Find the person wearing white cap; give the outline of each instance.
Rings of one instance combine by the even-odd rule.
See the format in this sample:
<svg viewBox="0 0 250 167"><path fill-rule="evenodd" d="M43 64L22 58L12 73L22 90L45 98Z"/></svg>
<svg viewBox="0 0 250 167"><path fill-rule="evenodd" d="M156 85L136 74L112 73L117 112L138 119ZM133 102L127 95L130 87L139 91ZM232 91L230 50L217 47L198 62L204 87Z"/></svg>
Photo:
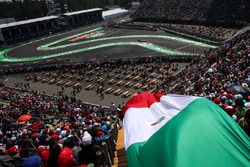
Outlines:
<svg viewBox="0 0 250 167"><path fill-rule="evenodd" d="M81 165L86 165L86 166L91 164L95 166L100 166L104 165L100 163L104 162L104 160L103 153L101 147L93 144L92 140L92 136L86 131L85 130L84 135L82 138L81 150L78 153L78 164Z"/></svg>
<svg viewBox="0 0 250 167"><path fill-rule="evenodd" d="M250 102L246 102L248 103L245 103L245 107L248 109L250 109Z"/></svg>
<svg viewBox="0 0 250 167"><path fill-rule="evenodd" d="M87 146L91 144L92 142L92 136L86 131L85 130L84 135L82 138L82 144L85 146Z"/></svg>
<svg viewBox="0 0 250 167"><path fill-rule="evenodd" d="M232 119L237 122L237 117L234 113L232 116Z"/></svg>
<svg viewBox="0 0 250 167"><path fill-rule="evenodd" d="M61 132L61 136L62 138L66 136L67 132L68 131L64 130L62 131Z"/></svg>
<svg viewBox="0 0 250 167"><path fill-rule="evenodd" d="M56 131L57 134L60 134L61 132L61 128L57 128Z"/></svg>

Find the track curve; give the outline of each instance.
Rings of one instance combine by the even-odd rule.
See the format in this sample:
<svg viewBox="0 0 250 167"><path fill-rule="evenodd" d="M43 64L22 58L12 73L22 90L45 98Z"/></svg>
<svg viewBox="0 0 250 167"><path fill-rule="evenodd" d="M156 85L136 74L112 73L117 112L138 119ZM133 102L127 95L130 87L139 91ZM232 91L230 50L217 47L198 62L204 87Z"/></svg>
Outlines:
<svg viewBox="0 0 250 167"><path fill-rule="evenodd" d="M48 43L42 44L35 48L37 52L42 55L35 55L31 57L17 57L9 56L10 52L15 49L7 49L0 51L0 62L25 62L36 61L54 58L80 53L91 51L103 48L123 46L134 46L147 49L152 51L169 55L194 55L194 53L184 51L180 51L168 48L149 42L144 42L132 41L138 39L147 39L166 40L174 42L181 43L187 45L192 45L207 48L214 48L217 46L210 45L205 43L199 42L192 40L174 36L168 35L121 35L108 37L104 37L89 39L82 41L71 43L65 43L69 40L84 35L101 31L105 31L102 27L98 27L87 31L82 32L59 39Z"/></svg>

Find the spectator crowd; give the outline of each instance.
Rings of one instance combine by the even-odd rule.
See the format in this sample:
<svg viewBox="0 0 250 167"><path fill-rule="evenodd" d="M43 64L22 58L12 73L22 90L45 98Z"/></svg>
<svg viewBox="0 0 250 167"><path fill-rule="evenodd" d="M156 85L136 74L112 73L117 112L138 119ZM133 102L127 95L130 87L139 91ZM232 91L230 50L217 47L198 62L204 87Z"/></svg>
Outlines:
<svg viewBox="0 0 250 167"><path fill-rule="evenodd" d="M159 91L185 94L188 94L205 97L213 101L224 109L244 130L250 136L250 73L250 32L248 31L240 35L225 43L219 48L211 50L207 53L205 58L201 57L196 63L192 63L184 70L172 79L170 83L168 78L163 82L159 90Z"/></svg>
<svg viewBox="0 0 250 167"><path fill-rule="evenodd" d="M145 0L141 5L136 11L133 16L134 19L145 20L153 22L158 19L164 21L165 19L172 20L181 20L188 21L192 20L205 21L221 21L230 22L237 21L235 22L246 21L250 21L250 17L249 13L250 9L249 1L247 0L236 1L232 0L225 1L211 0L204 0L206 1L198 0Z"/></svg>
<svg viewBox="0 0 250 167"><path fill-rule="evenodd" d="M113 126L120 126L113 123L117 122L117 111L122 110L112 102L109 109L101 106L94 106L85 104L73 97L68 97L59 93L55 96L48 96L32 91L30 92L7 87L0 85L1 98L10 102L0 104L0 164L4 166L37 167L43 166L45 167L56 166L60 167L85 166L92 164L92 166L105 166L105 158L104 151L101 144L108 139L114 137L112 132Z"/></svg>

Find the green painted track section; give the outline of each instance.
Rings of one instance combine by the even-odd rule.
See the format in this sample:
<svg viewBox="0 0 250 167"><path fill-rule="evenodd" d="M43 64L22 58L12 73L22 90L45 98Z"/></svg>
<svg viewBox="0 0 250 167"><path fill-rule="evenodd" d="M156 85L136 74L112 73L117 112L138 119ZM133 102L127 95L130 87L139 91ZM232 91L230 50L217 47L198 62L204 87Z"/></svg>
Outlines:
<svg viewBox="0 0 250 167"><path fill-rule="evenodd" d="M12 57L8 57L8 53L12 50L10 49L5 49L1 51L0 52L0 62L28 62L48 59L65 56L71 55L72 54L81 53L98 49L115 46L136 46L148 49L152 51L169 55L176 55L174 56L181 55L193 55L193 53L178 51L169 49L155 44L144 42L109 42L111 43L100 44L93 46L89 47L85 47L78 49L68 51L60 52L53 54L44 55L42 56L26 57L23 54L23 58ZM38 47L37 50L42 51L54 50L61 49L74 46L103 41L108 41L113 40L122 39L145 38L156 38L164 40L169 40L179 42L186 44L210 48L215 48L216 46L183 38L171 36L157 35L136 35L118 36L102 38L95 39L67 44L61 45L59 45L60 43L76 37L81 35L102 30L102 28L97 28L88 31L64 38L61 39Z"/></svg>

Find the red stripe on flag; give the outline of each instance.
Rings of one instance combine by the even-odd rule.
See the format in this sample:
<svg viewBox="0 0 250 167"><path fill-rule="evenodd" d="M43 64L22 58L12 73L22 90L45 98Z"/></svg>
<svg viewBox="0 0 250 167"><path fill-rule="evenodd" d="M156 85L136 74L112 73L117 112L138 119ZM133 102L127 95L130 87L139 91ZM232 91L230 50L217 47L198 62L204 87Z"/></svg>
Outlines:
<svg viewBox="0 0 250 167"><path fill-rule="evenodd" d="M161 101L160 100L160 98L165 94L159 93L150 93L144 92L146 93L141 93L133 97L124 105L123 109L123 113L124 115L126 111L130 108L147 108L145 107L149 108L153 103Z"/></svg>

